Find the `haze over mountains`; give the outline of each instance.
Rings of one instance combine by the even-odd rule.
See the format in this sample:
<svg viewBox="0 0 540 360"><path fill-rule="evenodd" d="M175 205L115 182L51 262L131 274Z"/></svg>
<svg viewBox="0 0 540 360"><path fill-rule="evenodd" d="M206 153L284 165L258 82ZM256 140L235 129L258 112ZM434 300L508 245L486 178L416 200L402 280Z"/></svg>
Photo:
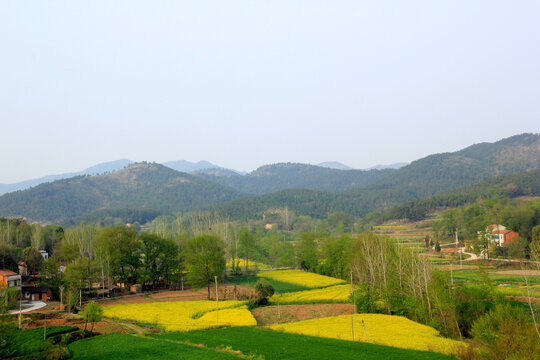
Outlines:
<svg viewBox="0 0 540 360"><path fill-rule="evenodd" d="M126 222L137 211L146 213L147 218L164 213L182 212L203 209L217 209L232 217L258 216L267 209L288 207L298 213L322 218L331 212L343 211L355 216L361 216L373 211L378 211L413 200L425 198L479 182L489 178L521 173L540 169L540 136L536 134L522 134L493 143L477 144L457 152L430 155L398 169L368 170L342 170L312 165L293 163L283 163L263 166L243 176L232 170L224 169L210 163L168 162L169 166L187 170L182 172L154 163L137 163L112 173L90 176L78 176L39 185L29 189L0 196L0 216L20 216L42 222L67 222L93 215L98 218L101 213L111 217L121 213ZM115 166L123 167L130 163L128 159L93 168L89 171L112 172Z"/></svg>

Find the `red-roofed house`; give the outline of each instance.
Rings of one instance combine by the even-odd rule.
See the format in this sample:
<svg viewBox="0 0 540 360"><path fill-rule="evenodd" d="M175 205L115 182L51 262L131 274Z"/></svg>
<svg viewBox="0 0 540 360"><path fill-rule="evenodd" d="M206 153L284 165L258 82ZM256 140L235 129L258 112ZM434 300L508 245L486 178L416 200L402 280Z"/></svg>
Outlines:
<svg viewBox="0 0 540 360"><path fill-rule="evenodd" d="M519 234L516 232L509 230L493 230L492 233L492 238L497 244L499 246L505 247L512 243L517 242L519 238Z"/></svg>
<svg viewBox="0 0 540 360"><path fill-rule="evenodd" d="M7 287L21 287L21 275L17 274L16 273L9 270L0 270L0 284Z"/></svg>

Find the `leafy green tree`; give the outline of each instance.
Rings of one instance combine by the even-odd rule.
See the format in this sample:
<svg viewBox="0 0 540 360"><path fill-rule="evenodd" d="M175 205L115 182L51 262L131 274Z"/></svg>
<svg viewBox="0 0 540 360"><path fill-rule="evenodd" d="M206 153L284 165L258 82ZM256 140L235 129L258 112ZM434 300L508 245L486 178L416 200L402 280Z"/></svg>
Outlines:
<svg viewBox="0 0 540 360"><path fill-rule="evenodd" d="M320 253L321 257L321 263L318 272L322 273L326 275L343 279L348 275L349 256L352 243L350 237L346 235L343 235L338 238L327 238L323 240Z"/></svg>
<svg viewBox="0 0 540 360"><path fill-rule="evenodd" d="M23 256L25 263L26 261L28 272L30 273L34 273L38 272L42 264L43 260L43 258L41 254L36 248L32 247L28 247L23 250Z"/></svg>
<svg viewBox="0 0 540 360"><path fill-rule="evenodd" d="M141 264L140 260L141 244L137 236L137 230L123 226L117 226L102 229L96 239L97 244L103 251L107 260L108 265L111 269L112 275L120 280L127 286L136 282L137 278L137 269Z"/></svg>
<svg viewBox="0 0 540 360"><path fill-rule="evenodd" d="M318 258L317 245L314 233L308 232L300 235L300 241L297 247L297 261L301 268L312 271L316 269L318 264Z"/></svg>
<svg viewBox="0 0 540 360"><path fill-rule="evenodd" d="M94 301L90 301L92 302L87 303L84 310L83 309L82 315L85 320L85 330L86 330L88 322L92 323L91 331L93 331L94 326L95 322L97 322L101 321L103 314L103 310L102 306L101 306Z"/></svg>
<svg viewBox="0 0 540 360"><path fill-rule="evenodd" d="M187 273L187 278L189 283L194 286L207 286L208 294L208 299L210 299L210 287L215 276L220 276L224 273L226 264L225 255L225 248L226 244L216 236L212 235L201 235L188 240L183 251L183 256Z"/></svg>
<svg viewBox="0 0 540 360"><path fill-rule="evenodd" d="M43 261L40 271L41 279L42 282L54 287L58 287L60 279L59 265L55 257L50 257Z"/></svg>
<svg viewBox="0 0 540 360"><path fill-rule="evenodd" d="M140 236L142 257L144 261L142 268L142 275L143 283L147 281L151 282L153 288L157 280L161 278L169 281L172 273L179 267L178 246L171 240L162 238L154 234L145 233Z"/></svg>
<svg viewBox="0 0 540 360"><path fill-rule="evenodd" d="M243 253L246 264L245 263L245 268L246 274L248 271L249 259L255 250L256 249L255 238L251 232L245 228L241 228L239 231L239 252Z"/></svg>
<svg viewBox="0 0 540 360"><path fill-rule="evenodd" d="M22 258L21 250L17 247L12 245L6 244L0 244L0 269L8 269L13 271L17 271L18 266L17 265L18 260Z"/></svg>

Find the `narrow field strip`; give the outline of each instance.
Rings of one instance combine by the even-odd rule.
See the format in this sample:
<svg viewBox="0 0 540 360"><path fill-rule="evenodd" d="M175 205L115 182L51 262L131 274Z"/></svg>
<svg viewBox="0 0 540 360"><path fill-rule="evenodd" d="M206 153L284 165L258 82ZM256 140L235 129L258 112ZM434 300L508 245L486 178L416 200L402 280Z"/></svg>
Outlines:
<svg viewBox="0 0 540 360"><path fill-rule="evenodd" d="M289 283L309 288L321 288L345 283L344 280L299 270L280 270L276 271L258 272L257 277Z"/></svg>
<svg viewBox="0 0 540 360"><path fill-rule="evenodd" d="M428 326L415 322L404 317L378 314L356 314L308 320L297 322L269 326L270 329L284 332L338 339L359 341L408 349L440 352L446 354L453 354L462 344L461 342L441 337L438 331Z"/></svg>
<svg viewBox="0 0 540 360"><path fill-rule="evenodd" d="M317 303L340 302L349 302L350 299L351 289L350 285L344 285L337 285L324 288L281 294L272 296L270 301L273 305L278 303L282 304L300 304Z"/></svg>
<svg viewBox="0 0 540 360"><path fill-rule="evenodd" d="M244 302L240 301L224 301L219 303L219 317L216 311L216 302L212 301L182 301L178 302L160 302L143 304L115 305L104 307L104 315L107 317L125 320L131 320L146 324L152 324L160 326L169 331L188 331L223 326L256 326L256 320L248 309Z"/></svg>
<svg viewBox="0 0 540 360"><path fill-rule="evenodd" d="M451 357L438 353L412 350L360 342L355 342L287 333L257 328L234 327L226 328L187 332L171 332L151 336L156 339L203 345L209 349L222 349L227 348L233 351L238 351L246 355L253 354L255 359L273 360L294 359L326 360L330 359L349 360L375 360L386 359L403 360L452 359Z"/></svg>

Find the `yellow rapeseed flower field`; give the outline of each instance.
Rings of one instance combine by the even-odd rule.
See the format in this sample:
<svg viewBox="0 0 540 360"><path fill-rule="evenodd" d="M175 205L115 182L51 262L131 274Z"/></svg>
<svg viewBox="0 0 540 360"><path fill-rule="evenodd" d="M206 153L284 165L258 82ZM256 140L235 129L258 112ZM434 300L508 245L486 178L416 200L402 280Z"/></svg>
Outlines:
<svg viewBox="0 0 540 360"><path fill-rule="evenodd" d="M279 302L283 304L292 303L328 302L349 302L349 299L351 291L350 285L337 285L324 288L281 294L272 296L270 300L273 304Z"/></svg>
<svg viewBox="0 0 540 360"><path fill-rule="evenodd" d="M205 329L223 325L232 326L256 326L256 321L243 301L220 301L219 306L219 322L217 322L216 309L216 301L180 301L178 302L163 302L121 305L104 306L104 315L108 317L135 321L160 325L169 331L185 331Z"/></svg>
<svg viewBox="0 0 540 360"><path fill-rule="evenodd" d="M279 270L275 271L261 271L256 275L261 278L271 279L283 282L294 284L311 288L320 288L344 283L344 280L334 278L300 270Z"/></svg>
<svg viewBox="0 0 540 360"><path fill-rule="evenodd" d="M428 326L415 322L404 317L378 314L356 314L308 320L269 326L274 330L323 337L352 340L353 318L354 320L354 340L396 347L409 349L433 351L452 355L464 343L441 337L438 331ZM365 325L365 336L362 321Z"/></svg>
<svg viewBox="0 0 540 360"><path fill-rule="evenodd" d="M250 260L248 264L248 268L251 269L263 269L270 268L272 267L268 265L260 262ZM245 259L235 259L235 261L241 269L245 269L246 263ZM227 266L228 268L232 268L232 261L230 258L227 262Z"/></svg>

